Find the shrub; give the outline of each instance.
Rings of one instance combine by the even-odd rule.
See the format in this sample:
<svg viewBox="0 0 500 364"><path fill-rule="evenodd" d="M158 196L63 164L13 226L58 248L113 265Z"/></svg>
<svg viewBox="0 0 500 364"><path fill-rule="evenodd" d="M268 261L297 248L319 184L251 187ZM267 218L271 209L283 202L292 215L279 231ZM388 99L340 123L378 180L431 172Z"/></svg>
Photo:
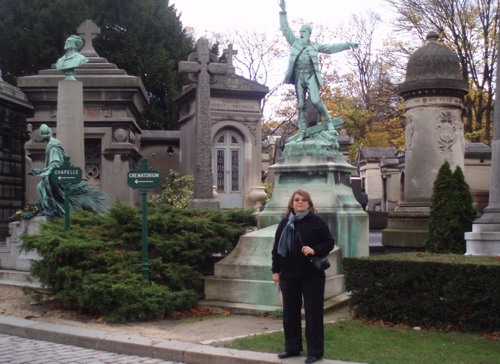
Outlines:
<svg viewBox="0 0 500 364"><path fill-rule="evenodd" d="M239 238L249 226L255 225L255 217L252 210L244 211L204 211L181 209L165 206L159 206L151 210L148 217L149 233L149 281L142 278L141 271L142 258L141 215L139 208L116 204L104 216L82 211L71 213L71 231L64 231L64 222L62 218L41 225L39 234L33 235L24 235L21 249L27 251L36 249L42 259L32 263L31 272L63 307L94 315L104 315L107 321L129 321L162 318L176 312L191 309L202 293L202 274L213 253L226 253L232 250Z"/></svg>
<svg viewBox="0 0 500 364"><path fill-rule="evenodd" d="M403 324L414 326L432 327L447 330L495 332L500 330L500 287L498 283L500 276L500 261L494 257L483 257L452 254L402 253L358 258L344 258L342 262L345 270L346 290L350 292L350 304L353 309L355 317L375 321L385 321L395 324Z"/></svg>
<svg viewBox="0 0 500 364"><path fill-rule="evenodd" d="M187 208L188 202L194 197L194 177L190 175L186 175L182 176L178 171L170 170L168 176L162 185L162 191L160 195L152 196L148 196L148 203L153 206L167 205L172 207L184 209Z"/></svg>
<svg viewBox="0 0 500 364"><path fill-rule="evenodd" d="M465 243L464 233L471 230L473 220L476 216L476 212L472 204L472 197L469 187L466 182L461 169L457 167L454 173L452 173L449 162L445 161L439 171L433 186L433 194L431 198L429 226L429 232L425 244L427 251L434 253L446 253L461 254L465 253L466 241Z"/></svg>

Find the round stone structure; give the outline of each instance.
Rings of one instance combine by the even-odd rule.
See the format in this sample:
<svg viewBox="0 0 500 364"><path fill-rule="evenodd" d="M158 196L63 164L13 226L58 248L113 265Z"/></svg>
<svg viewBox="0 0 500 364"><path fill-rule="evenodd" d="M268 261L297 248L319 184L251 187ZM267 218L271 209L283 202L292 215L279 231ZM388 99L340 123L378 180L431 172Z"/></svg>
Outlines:
<svg viewBox="0 0 500 364"><path fill-rule="evenodd" d="M426 43L411 55L408 62L405 82L400 85L398 92L406 103L405 152L405 168L402 176L404 196L397 211L390 213L387 226L382 235L382 245L409 248L423 248L428 232L428 224L430 213L430 202L432 195L434 181L441 166L447 159L453 170L457 167L464 169L465 142L462 117L463 98L468 91L468 83L463 78L458 57L452 50L440 42L437 32L428 32Z"/></svg>

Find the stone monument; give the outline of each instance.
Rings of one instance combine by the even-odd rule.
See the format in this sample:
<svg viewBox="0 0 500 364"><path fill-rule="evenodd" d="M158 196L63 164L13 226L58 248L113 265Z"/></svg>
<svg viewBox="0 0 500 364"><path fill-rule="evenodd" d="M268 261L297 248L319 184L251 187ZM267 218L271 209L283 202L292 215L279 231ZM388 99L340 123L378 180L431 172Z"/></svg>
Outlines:
<svg viewBox="0 0 500 364"><path fill-rule="evenodd" d="M115 64L97 54L93 46L93 40L100 31L98 26L91 20L87 20L77 27L77 32L85 42L80 54L88 58L88 62L75 69L77 81L63 80L65 73L55 68L55 63L51 68L41 70L35 75L18 77L18 86L25 94L34 108L34 115L26 120L32 127L31 139L24 146L34 168L44 168L45 145L37 140L38 130L42 124L48 125L65 147L66 152L71 158L71 163L81 168L90 184L97 186L108 195L111 201L119 200L125 204L140 205L140 193L136 190L131 190L127 183L126 175L130 169L136 167L141 157L141 130L136 121L149 102L148 94L140 78L129 74ZM72 86L80 81L83 85L83 109L81 113L84 124L83 134L78 134L72 124L68 131L59 113L59 106L65 102L57 102L61 94L59 88L60 81ZM81 166L77 164L70 148L84 140L85 165ZM29 203L37 198L36 187L38 179L29 177L26 182L26 198ZM166 145L162 154L168 157ZM78 155L83 152L80 145ZM74 118L81 116L75 112Z"/></svg>
<svg viewBox="0 0 500 364"><path fill-rule="evenodd" d="M429 32L425 45L412 54L408 62L405 82L400 85L399 93L405 100L407 109L405 136L405 165L404 196L397 210L389 214L387 227L382 233L382 245L387 246L409 248L423 248L427 236L430 211L430 202L433 190L433 185L438 172L445 160L449 162L453 170L458 166L464 171L465 143L462 118L462 106L463 98L468 91L467 81L463 80L459 62L456 54L444 45L438 42L439 38L437 32Z"/></svg>
<svg viewBox="0 0 500 364"><path fill-rule="evenodd" d="M496 95L494 111L494 133L492 142L491 173L491 180L488 205L480 218L474 221L472 232L465 233L466 245L466 255L477 255L500 256L500 167L498 162L500 161L500 96L500 52L497 51L496 86ZM500 36L497 45L500 44Z"/></svg>
<svg viewBox="0 0 500 364"><path fill-rule="evenodd" d="M75 79L75 69L88 62L88 58L78 53L83 47L83 39L77 35L71 35L66 41L64 47L66 53L56 62L56 68L64 72L67 78L58 82L57 117L57 131L58 137L65 146L74 166L85 169L84 119L83 114L83 83Z"/></svg>
<svg viewBox="0 0 500 364"><path fill-rule="evenodd" d="M179 64L179 72L184 72L189 73L190 80L197 83L196 94L195 135L196 140L195 144L191 147L195 149L196 161L194 176L194 197L188 204L188 208L217 209L220 207L218 200L214 198L213 191L212 154L211 122L210 113L210 90L211 76L226 74L228 65L224 64L216 63L217 58L209 52L208 40L204 38L200 38L197 43L197 52L192 54L188 57L188 61L181 61Z"/></svg>
<svg viewBox="0 0 500 364"><path fill-rule="evenodd" d="M323 123L307 128L307 113L305 109L301 111L301 129L299 134L286 144L283 152L277 163L268 168L276 175L272 197L258 216L258 230L242 236L236 247L226 258L215 264L214 276L205 279L205 305L229 307L234 311L247 312L272 311L282 306L281 296L272 280L271 267L271 254L277 225L284 216L289 199L293 192L299 188L309 191L318 213L328 224L337 245L328 257L332 267L326 271L325 300L325 308L331 307L345 298L345 289L341 263L342 257L365 256L369 255L368 238L368 215L364 212L354 196L350 181L351 174L355 171L355 167L349 165L339 149L337 127L342 124L341 119L332 120L328 117ZM281 1L282 12L280 16L283 21L284 1ZM304 61L309 65L315 64L313 59ZM317 119L316 113L311 113L312 118ZM296 47L297 43L293 43L292 48ZM317 110L322 116L324 112Z"/></svg>
<svg viewBox="0 0 500 364"><path fill-rule="evenodd" d="M262 140L261 124L263 116L262 107L262 101L270 88L236 74L233 59L237 51L233 49L231 44L224 51L227 70L225 74L219 74L210 77L210 119L208 139L202 142L206 149L203 153L212 153L213 179L212 183L221 209L259 208L261 197L267 198L262 186L261 146ZM197 149L192 147L199 144L197 132L198 128L197 108L198 83L191 83L183 88L176 99L179 109L180 139L179 172L184 175L194 175L198 164ZM214 62L217 57L213 56Z"/></svg>

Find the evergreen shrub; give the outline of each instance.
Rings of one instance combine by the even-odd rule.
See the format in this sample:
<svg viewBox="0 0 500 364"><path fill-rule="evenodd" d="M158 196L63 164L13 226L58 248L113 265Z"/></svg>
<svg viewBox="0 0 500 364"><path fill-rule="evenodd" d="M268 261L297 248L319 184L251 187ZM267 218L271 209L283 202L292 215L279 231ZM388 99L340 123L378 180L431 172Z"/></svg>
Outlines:
<svg viewBox="0 0 500 364"><path fill-rule="evenodd" d="M424 244L428 252L445 254L449 253L458 254L464 254L466 249L466 244L464 233L472 230L472 224L477 215L477 213L473 206L473 201L469 186L466 182L462 170L457 166L453 174L449 162L445 160L438 173L433 188L433 193L431 199L429 224L428 227L428 236Z"/></svg>
<svg viewBox="0 0 500 364"><path fill-rule="evenodd" d="M104 216L82 211L71 212L71 229L64 232L64 219L60 218L41 225L39 234L22 236L23 242L21 247L23 251L37 250L42 259L32 262L31 272L63 307L76 310L84 314L101 315L109 322L146 320L166 317L176 312L191 309L202 295L202 273L214 254L225 255L233 249L242 234L256 223L253 210L205 211L181 209L165 206L150 207L148 217L149 281L144 279L141 272L142 256L141 209L116 203Z"/></svg>

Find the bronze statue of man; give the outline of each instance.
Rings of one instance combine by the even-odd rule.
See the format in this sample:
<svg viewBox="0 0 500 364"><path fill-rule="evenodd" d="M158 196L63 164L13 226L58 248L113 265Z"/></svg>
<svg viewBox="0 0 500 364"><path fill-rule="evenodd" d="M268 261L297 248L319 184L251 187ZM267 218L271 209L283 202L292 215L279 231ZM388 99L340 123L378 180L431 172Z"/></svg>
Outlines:
<svg viewBox="0 0 500 364"><path fill-rule="evenodd" d="M300 141L307 126L306 113L306 98L308 93L312 103L322 117L323 121L332 122L331 118L325 105L319 95L319 89L323 83L319 68L318 57L318 53L326 53L331 54L358 47L358 43L351 42L335 44L322 44L311 42L310 38L312 29L309 25L303 25L300 30L300 38L295 36L289 25L287 16L285 0L281 0L279 4L281 8L280 15L280 28L291 48L288 66L285 77L284 83L295 84L296 96L298 101L299 129L300 133L294 141ZM341 125L335 125L336 128Z"/></svg>

